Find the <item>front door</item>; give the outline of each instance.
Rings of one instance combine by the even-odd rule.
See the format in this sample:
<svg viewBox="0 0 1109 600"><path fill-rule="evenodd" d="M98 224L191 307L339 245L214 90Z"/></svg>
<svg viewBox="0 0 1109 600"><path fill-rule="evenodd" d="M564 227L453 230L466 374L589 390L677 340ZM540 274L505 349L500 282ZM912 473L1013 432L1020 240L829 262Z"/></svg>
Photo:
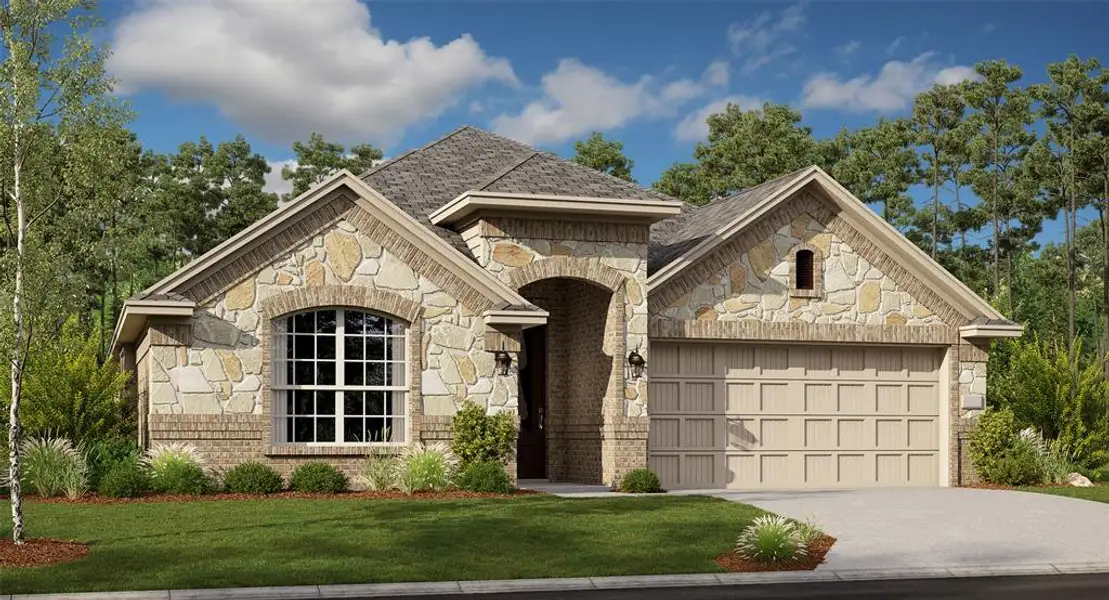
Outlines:
<svg viewBox="0 0 1109 600"><path fill-rule="evenodd" d="M546 454L545 424L547 397L547 345L546 340L547 326L528 328L523 334L523 355L519 373L521 385L521 395L519 402L521 409L521 419L517 453L518 479L541 479L547 477L546 466L547 461Z"/></svg>

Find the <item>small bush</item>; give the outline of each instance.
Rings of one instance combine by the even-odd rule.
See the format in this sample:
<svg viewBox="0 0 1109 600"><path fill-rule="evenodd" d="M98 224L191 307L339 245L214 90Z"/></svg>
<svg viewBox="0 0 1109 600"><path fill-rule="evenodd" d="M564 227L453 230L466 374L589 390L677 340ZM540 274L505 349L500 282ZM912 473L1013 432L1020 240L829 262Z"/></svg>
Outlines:
<svg viewBox="0 0 1109 600"><path fill-rule="evenodd" d="M316 461L312 461L299 466L292 474L289 479L290 489L297 492L316 493L340 493L346 490L348 486L347 477L335 467L327 463Z"/></svg>
<svg viewBox="0 0 1109 600"><path fill-rule="evenodd" d="M21 483L40 496L47 497L59 496L64 493L71 498L75 498L87 491L87 465L84 458L66 438L32 438L22 444L23 461L22 462Z"/></svg>
<svg viewBox="0 0 1109 600"><path fill-rule="evenodd" d="M490 416L483 406L467 399L452 418L452 434L451 449L458 458L463 468L472 463L494 460L505 464L516 448L517 428L514 416L510 413L504 411Z"/></svg>
<svg viewBox="0 0 1109 600"><path fill-rule="evenodd" d="M791 560L807 555L807 549L800 532L795 524L782 516L772 515L765 515L756 518L749 526L744 529L737 540L736 549L744 558L764 562L775 562Z"/></svg>
<svg viewBox="0 0 1109 600"><path fill-rule="evenodd" d="M145 454L143 461L153 475L169 465L175 465L188 464L200 467L205 466L198 449L192 444L177 442L169 443L156 443Z"/></svg>
<svg viewBox="0 0 1109 600"><path fill-rule="evenodd" d="M385 450L375 450L363 460L360 475L368 490L379 491L396 489L399 485L399 481L400 459Z"/></svg>
<svg viewBox="0 0 1109 600"><path fill-rule="evenodd" d="M988 463L988 468L980 473L987 481L998 484L1012 486L1033 485L1043 483L1042 459L1033 446L1025 442L1018 442L1003 455Z"/></svg>
<svg viewBox="0 0 1109 600"><path fill-rule="evenodd" d="M815 542L825 535L823 529L819 528L812 518L807 518L803 521L795 522L794 525L798 532L803 543L806 547Z"/></svg>
<svg viewBox="0 0 1109 600"><path fill-rule="evenodd" d="M431 444L416 444L405 447L400 460L399 487L407 493L426 491L442 491L451 488L459 466L459 460L445 443L438 442Z"/></svg>
<svg viewBox="0 0 1109 600"><path fill-rule="evenodd" d="M185 462L170 462L161 466L159 470L151 473L151 488L155 491L168 494L199 495L212 492L215 488L215 484L210 476L198 465Z"/></svg>
<svg viewBox="0 0 1109 600"><path fill-rule="evenodd" d="M635 493L658 493L663 491L658 476L651 469L639 468L628 472L620 482L618 490L622 492Z"/></svg>
<svg viewBox="0 0 1109 600"><path fill-rule="evenodd" d="M977 425L970 439L968 449L972 463L976 470L986 481L997 483L991 477L997 462L1013 448L1017 438L1017 429L1014 416L1011 410L989 407L979 416Z"/></svg>
<svg viewBox="0 0 1109 600"><path fill-rule="evenodd" d="M484 462L473 463L464 469L457 478L457 483L460 488L469 492L511 494L514 489L512 482L503 464L497 461L482 461Z"/></svg>
<svg viewBox="0 0 1109 600"><path fill-rule="evenodd" d="M119 463L127 461L139 461L142 454L135 440L128 437L111 437L90 443L85 448L85 454L88 465L88 483L91 489L99 489L99 484L104 475Z"/></svg>
<svg viewBox="0 0 1109 600"><path fill-rule="evenodd" d="M227 491L232 493L265 494L280 492L283 487L282 477L270 466L254 461L239 464L227 471L224 477L224 486Z"/></svg>
<svg viewBox="0 0 1109 600"><path fill-rule="evenodd" d="M100 494L110 497L137 497L150 488L150 482L148 474L137 461L124 461L115 465L105 473L99 482L98 490Z"/></svg>

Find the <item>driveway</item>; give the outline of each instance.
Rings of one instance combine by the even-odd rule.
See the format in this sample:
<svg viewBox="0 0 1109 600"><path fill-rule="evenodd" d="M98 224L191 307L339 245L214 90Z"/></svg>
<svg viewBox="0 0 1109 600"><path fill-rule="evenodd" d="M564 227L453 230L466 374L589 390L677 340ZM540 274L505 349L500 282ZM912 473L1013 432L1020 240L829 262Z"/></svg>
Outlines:
<svg viewBox="0 0 1109 600"><path fill-rule="evenodd" d="M820 527L838 540L821 568L828 569L990 566L1072 563L1109 562L1109 504L1035 493L958 488L930 488L926 489L881 489L826 491L756 492L713 492L707 494L754 505L795 519L813 518Z"/></svg>

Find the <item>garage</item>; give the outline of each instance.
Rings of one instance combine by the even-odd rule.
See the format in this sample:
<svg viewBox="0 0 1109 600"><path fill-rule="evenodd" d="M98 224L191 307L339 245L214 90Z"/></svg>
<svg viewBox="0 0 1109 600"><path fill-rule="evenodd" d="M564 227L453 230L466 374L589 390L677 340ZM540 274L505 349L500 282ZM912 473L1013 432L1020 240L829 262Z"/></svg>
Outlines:
<svg viewBox="0 0 1109 600"><path fill-rule="evenodd" d="M945 348L922 346L871 346L831 344L684 342L652 342L651 349L649 411L649 463L668 489L713 488L742 489L769 489L937 486L941 480L941 390L946 387L940 375Z"/></svg>

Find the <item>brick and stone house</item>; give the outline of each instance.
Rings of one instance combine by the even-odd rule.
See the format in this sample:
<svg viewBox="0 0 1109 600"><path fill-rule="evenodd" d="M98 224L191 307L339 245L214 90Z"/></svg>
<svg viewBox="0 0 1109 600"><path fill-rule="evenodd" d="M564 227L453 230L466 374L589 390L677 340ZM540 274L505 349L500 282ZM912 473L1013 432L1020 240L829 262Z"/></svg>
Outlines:
<svg viewBox="0 0 1109 600"><path fill-rule="evenodd" d="M968 478L962 442L984 400L988 342L1022 332L817 167L807 168L703 206L692 206L470 126L361 174L339 173L128 301L116 329L112 352L134 373L142 444L188 440L219 467L260 459L287 473L304 460L322 458L352 472L370 448L449 439L451 415L466 398L519 416L518 477L611 484L630 469L650 465L670 488L764 488L954 485Z"/></svg>

